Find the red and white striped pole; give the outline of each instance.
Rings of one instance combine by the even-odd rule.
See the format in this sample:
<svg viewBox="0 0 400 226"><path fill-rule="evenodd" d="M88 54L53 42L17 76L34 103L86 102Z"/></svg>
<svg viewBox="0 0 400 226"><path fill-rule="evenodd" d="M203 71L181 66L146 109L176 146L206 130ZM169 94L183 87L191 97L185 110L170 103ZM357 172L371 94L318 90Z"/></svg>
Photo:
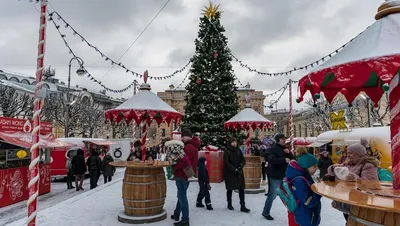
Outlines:
<svg viewBox="0 0 400 226"><path fill-rule="evenodd" d="M293 154L294 153L293 136L293 114L292 97L292 81L290 78L288 82L289 96L289 112L290 114L289 119L290 123L289 127L290 145L290 150Z"/></svg>
<svg viewBox="0 0 400 226"><path fill-rule="evenodd" d="M42 101L39 96L39 92L41 88L42 84L42 78L44 67L45 46L46 34L46 20L47 4L47 0L41 0L40 21L39 36L38 47L37 68L36 75L35 98L33 103L34 107L33 122L32 138L31 155L31 161L29 167L29 175L30 180L28 184L29 192L29 198L27 202L28 208L28 216L27 225L32 226L36 225L37 205L37 199L39 192L39 188L38 184L40 175L39 172L39 168L40 128L40 116L42 104Z"/></svg>
<svg viewBox="0 0 400 226"><path fill-rule="evenodd" d="M146 159L146 146L147 130L147 121L146 119L142 122L141 129L142 132L141 137L141 141L143 146L142 147L142 161L145 161Z"/></svg>
<svg viewBox="0 0 400 226"><path fill-rule="evenodd" d="M400 130L399 132L400 124L400 104L399 100L400 96L400 75L396 73L396 76L392 80L390 84L389 93L389 103L391 119L390 125L391 135L392 160L392 166L393 188L396 189L400 189Z"/></svg>

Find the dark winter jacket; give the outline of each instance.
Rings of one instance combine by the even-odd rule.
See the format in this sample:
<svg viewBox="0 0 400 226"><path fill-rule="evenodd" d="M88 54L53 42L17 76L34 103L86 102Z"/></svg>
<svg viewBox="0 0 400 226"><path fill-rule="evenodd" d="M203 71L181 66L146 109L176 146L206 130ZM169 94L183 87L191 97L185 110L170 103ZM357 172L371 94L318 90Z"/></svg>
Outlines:
<svg viewBox="0 0 400 226"><path fill-rule="evenodd" d="M296 161L292 160L288 165L286 173L286 178L290 181L292 181L292 189L293 195L299 203L294 214L296 223L300 226L319 226L321 219L320 212L321 214L321 196L313 192L310 187L314 182L310 174L299 167ZM308 185L307 183L305 180L308 180Z"/></svg>
<svg viewBox="0 0 400 226"><path fill-rule="evenodd" d="M186 155L189 159L194 172L195 172L195 175L197 171L198 157L198 150L200 146L200 139L195 136L193 138L186 143L185 144L184 151ZM172 166L174 176L185 180L189 180L184 172L184 170L187 166L186 161L183 160L185 159L180 159L176 165Z"/></svg>
<svg viewBox="0 0 400 226"><path fill-rule="evenodd" d="M325 157L321 155L319 160L318 167L320 171L320 178L323 178L327 173L327 171L328 167L332 165L333 163L330 157L329 156Z"/></svg>
<svg viewBox="0 0 400 226"><path fill-rule="evenodd" d="M71 162L74 175L83 175L86 173L87 169L85 162L85 160L83 150L79 149L78 151L77 149L77 155L74 156Z"/></svg>
<svg viewBox="0 0 400 226"><path fill-rule="evenodd" d="M132 152L131 152L128 157L127 160L128 161L133 161L129 159L132 157L136 157L134 158L142 160L142 153L141 149L140 151L136 151L136 150ZM146 160L147 160L151 157L152 157L151 153L148 151L146 151Z"/></svg>
<svg viewBox="0 0 400 226"><path fill-rule="evenodd" d="M284 152L284 147L279 144L275 143L272 147L268 149L267 154L265 158L268 163L269 167L269 177L273 179L283 179L285 176L286 169L288 164L287 163L285 159L285 158L294 159L294 157L290 152L289 154Z"/></svg>
<svg viewBox="0 0 400 226"><path fill-rule="evenodd" d="M229 142L226 149L224 152L224 177L226 189L228 190L245 189L245 179L243 173L243 169L246 163L243 154L240 150L240 149L236 147L236 148L231 146Z"/></svg>
<svg viewBox="0 0 400 226"><path fill-rule="evenodd" d="M112 157L113 156L107 155L106 155L103 160L101 168L101 172L102 171L104 176L113 176L115 171L115 167L109 164L114 161Z"/></svg>
<svg viewBox="0 0 400 226"><path fill-rule="evenodd" d="M92 155L87 159L86 164L88 167L88 171L100 171L102 163L100 157L98 155L94 154Z"/></svg>
<svg viewBox="0 0 400 226"><path fill-rule="evenodd" d="M205 163L206 159L205 157L200 157L202 158L199 158L197 167L198 173L198 182L200 183L204 183L208 184L209 182L209 175L207 170L206 165Z"/></svg>

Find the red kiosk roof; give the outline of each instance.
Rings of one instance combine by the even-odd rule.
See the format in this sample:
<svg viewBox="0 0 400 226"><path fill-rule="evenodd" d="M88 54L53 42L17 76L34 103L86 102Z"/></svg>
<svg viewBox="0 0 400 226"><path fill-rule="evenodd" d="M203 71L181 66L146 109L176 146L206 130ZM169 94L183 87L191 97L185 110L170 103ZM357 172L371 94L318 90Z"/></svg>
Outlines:
<svg viewBox="0 0 400 226"><path fill-rule="evenodd" d="M20 132L10 133L0 132L0 136L1 140L7 143L26 148L30 148L32 144L32 135L29 133ZM52 134L48 134L46 135L40 135L40 147L43 148L51 148L66 147L73 146L73 145L63 142L56 140Z"/></svg>

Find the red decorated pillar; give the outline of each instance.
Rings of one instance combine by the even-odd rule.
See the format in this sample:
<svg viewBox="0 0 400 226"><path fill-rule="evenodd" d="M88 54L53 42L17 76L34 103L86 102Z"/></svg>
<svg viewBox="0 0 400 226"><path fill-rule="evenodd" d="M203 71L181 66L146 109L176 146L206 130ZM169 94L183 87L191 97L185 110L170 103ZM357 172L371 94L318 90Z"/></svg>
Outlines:
<svg viewBox="0 0 400 226"><path fill-rule="evenodd" d="M393 187L393 189L400 189L400 100L399 102L400 96L400 81L399 74L396 75L392 80L390 84L389 95L389 102L391 121L390 127L391 131L391 138L392 160Z"/></svg>

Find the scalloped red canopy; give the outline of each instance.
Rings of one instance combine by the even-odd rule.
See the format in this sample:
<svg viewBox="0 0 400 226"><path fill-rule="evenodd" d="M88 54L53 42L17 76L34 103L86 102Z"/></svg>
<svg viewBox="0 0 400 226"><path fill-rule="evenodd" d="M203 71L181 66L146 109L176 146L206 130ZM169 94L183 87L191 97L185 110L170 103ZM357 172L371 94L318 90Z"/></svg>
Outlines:
<svg viewBox="0 0 400 226"><path fill-rule="evenodd" d="M257 121L239 122L235 121L237 122L228 122L224 123L224 127L227 131L227 129L242 130L242 129L249 130L250 128L254 130L257 128L263 129L266 128L270 129L273 128L274 124L273 122L261 122Z"/></svg>
<svg viewBox="0 0 400 226"><path fill-rule="evenodd" d="M152 120L156 121L158 125L165 121L169 125L171 121L175 121L178 124L180 124L183 115L178 112L174 112L155 110L136 110L132 109L128 110L124 109L112 109L105 112L105 118L113 122L120 123L124 119L128 125L133 119L137 125L145 121L149 126Z"/></svg>
<svg viewBox="0 0 400 226"><path fill-rule="evenodd" d="M361 92L365 92L373 102L377 105L384 92L382 88L383 84L388 84L398 72L400 67L400 55L393 55L389 56L385 56L360 60L325 68L311 73L303 77L299 82L300 96L299 98L302 99L306 92L310 91L315 102L314 94L322 92L329 103L331 103L336 95L344 88L346 89L346 94L344 95L348 103L352 103L359 94Z"/></svg>

